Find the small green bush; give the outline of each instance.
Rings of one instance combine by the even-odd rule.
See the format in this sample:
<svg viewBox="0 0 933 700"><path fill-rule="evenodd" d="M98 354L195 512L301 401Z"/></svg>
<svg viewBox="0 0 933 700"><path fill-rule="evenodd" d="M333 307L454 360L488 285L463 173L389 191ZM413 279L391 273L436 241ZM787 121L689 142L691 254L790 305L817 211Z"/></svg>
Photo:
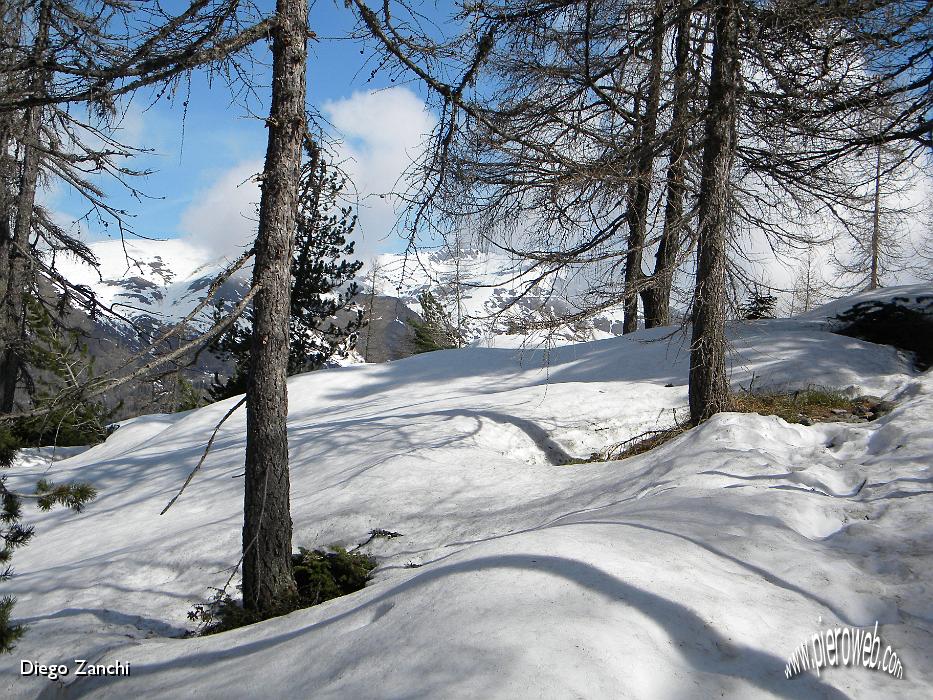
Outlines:
<svg viewBox="0 0 933 700"><path fill-rule="evenodd" d="M749 297L739 308L739 312L742 318L746 320L756 320L773 319L775 316L775 309L777 302L777 298L773 295L756 290Z"/></svg>
<svg viewBox="0 0 933 700"><path fill-rule="evenodd" d="M299 554L293 555L293 571L303 608L363 589L377 563L370 558L361 554L348 553L344 548L336 547L330 552L299 548Z"/></svg>
<svg viewBox="0 0 933 700"><path fill-rule="evenodd" d="M99 403L87 402L68 406L54 407L50 413L34 417L12 420L12 431L23 447L54 445L60 447L82 446L98 444L106 439L109 422L117 409L109 410Z"/></svg>
<svg viewBox="0 0 933 700"><path fill-rule="evenodd" d="M227 631L309 607L363 589L377 563L372 559L362 554L347 552L344 548L334 547L331 551L300 549L292 558L293 573L298 591L298 598L285 601L273 610L262 613L246 609L223 590L217 589L213 597L206 603L195 604L188 614L188 619L199 624L200 634L205 635Z"/></svg>
<svg viewBox="0 0 933 700"><path fill-rule="evenodd" d="M408 323L414 330L413 346L416 354L445 349L450 349L462 347L464 342L458 330L454 325L449 314L442 305L430 291L423 291L418 298L422 311L421 315L422 320L409 319Z"/></svg>

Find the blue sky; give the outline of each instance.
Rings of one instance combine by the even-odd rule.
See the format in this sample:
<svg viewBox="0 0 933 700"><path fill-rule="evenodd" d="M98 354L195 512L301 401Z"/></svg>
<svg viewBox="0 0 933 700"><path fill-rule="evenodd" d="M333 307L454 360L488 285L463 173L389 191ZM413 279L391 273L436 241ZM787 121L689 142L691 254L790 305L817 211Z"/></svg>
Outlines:
<svg viewBox="0 0 933 700"><path fill-rule="evenodd" d="M248 103L234 97L223 80L215 79L212 85L203 71L192 76L187 112L183 120L186 85L173 100L163 99L151 105L152 93L142 92L129 104L123 126L124 142L154 149L155 153L128 164L139 169L154 169L153 175L135 180L135 184L154 199L135 200L116 184L105 182L114 205L132 213L132 230L146 237L185 239L216 257L235 255L254 235L253 203L258 200L258 189L249 178L261 169L267 133L258 115L266 114L269 96L267 71L258 66L259 99ZM309 45L308 102L333 123L333 134L342 140L338 155L360 193L360 223L355 236L358 258L366 262L379 252L397 252L404 248L404 241L392 230L396 217L392 199L375 196L395 189L398 178L434 124L434 117L425 109L423 87L416 82L392 83L386 73L371 78L370 50L346 37L353 28L353 16L341 0L317 0L310 7L310 25L319 37ZM87 204L66 188L54 185L44 198L66 226L86 212ZM791 283L793 270L774 264L772 250L761 241L748 243L754 257L759 259L763 277L778 285ZM81 231L89 241L118 235L114 227L104 228L92 220ZM419 10L435 19L448 15L449 1L417 3ZM254 50L259 59L269 60L268 46L260 42ZM928 200L927 179L923 190L913 196ZM272 0L260 0L270 10ZM180 8L184 1L173 0Z"/></svg>
<svg viewBox="0 0 933 700"><path fill-rule="evenodd" d="M119 134L126 143L154 149L154 153L133 160L129 167L155 170L152 175L132 181L152 199L137 200L117 184L104 180L113 204L134 214L131 225L136 234L160 238L187 237L223 254L234 253L254 227L248 219L259 190L247 179L261 168L267 136L263 123L249 112L261 115L268 111L268 71L257 65L260 100L236 98L221 78L210 81L203 71L192 76L189 97L184 83L173 101L164 98L152 104L153 93L144 91L129 101ZM310 25L320 39L309 44L308 102L333 123L335 135L343 141L338 153L362 195L388 192L433 123L417 84L401 85L391 83L387 74L370 78L372 64L365 61L371 52L356 41L344 39L352 29L353 17L340 1L321 0L310 7ZM390 200L363 197L357 250L364 260L377 252L399 250L401 243L397 236L386 237L395 218ZM88 210L83 200L63 186L54 186L45 197L64 224L79 218ZM118 235L112 227L104 228L93 220L81 226L85 238L96 240ZM268 46L258 43L254 52L260 60L269 60ZM188 98L187 113L182 105Z"/></svg>

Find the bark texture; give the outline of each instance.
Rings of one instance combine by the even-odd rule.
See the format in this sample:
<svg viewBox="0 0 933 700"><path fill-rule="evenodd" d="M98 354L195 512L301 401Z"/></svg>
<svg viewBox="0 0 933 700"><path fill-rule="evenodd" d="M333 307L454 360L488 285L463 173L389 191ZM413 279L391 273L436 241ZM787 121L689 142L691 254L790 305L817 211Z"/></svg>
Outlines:
<svg viewBox="0 0 933 700"><path fill-rule="evenodd" d="M881 229L880 225L881 207L882 149L879 144L876 153L876 161L873 204L871 252L869 284L868 290L877 290L880 285L879 266L881 242Z"/></svg>
<svg viewBox="0 0 933 700"><path fill-rule="evenodd" d="M646 241L648 210L651 192L661 87L662 58L665 28L664 1L657 0L653 11L651 51L645 112L640 118L637 140L636 163L632 193L629 202L629 234L625 276L625 293L623 333L631 333L638 329L638 289L644 277L642 268L643 252Z"/></svg>
<svg viewBox="0 0 933 700"><path fill-rule="evenodd" d="M22 252L28 248L40 167L40 134L42 107L32 106L25 110L22 140L23 156L12 231L4 230L0 235L4 239L0 244L0 263L6 264L6 286L3 307L4 321L3 326L4 346L0 358L0 414L8 414L14 410L16 389L23 360L25 341L25 300L30 273L30 259ZM51 0L43 0L39 8L36 39L33 50L33 59L42 66L47 49L51 16ZM47 71L39 69L30 90L33 95L44 95L46 91ZM10 225L4 221L4 229Z"/></svg>
<svg viewBox="0 0 933 700"><path fill-rule="evenodd" d="M739 85L738 11L734 0L723 0L715 5L715 37L712 60L712 73L708 99L699 203L699 226L696 283L693 306L689 383L689 400L692 422L697 423L726 408L728 404L728 387L725 364L726 354L725 321L727 243L729 232L729 201L732 163L734 158Z"/></svg>
<svg viewBox="0 0 933 700"><path fill-rule="evenodd" d="M286 376L289 351L290 274L296 218L302 142L306 133L305 110L305 78L307 51L307 0L277 0L278 23L273 32L273 79L267 150L263 177L253 283L260 288L254 300L250 372L247 387L247 434L243 544L243 594L245 607L262 613L275 611L297 595L291 569L292 537L289 497Z"/></svg>
<svg viewBox="0 0 933 700"><path fill-rule="evenodd" d="M663 229L650 282L641 293L644 310L645 328L670 326L670 296L683 238L686 155L689 142L689 110L692 93L688 75L690 56L692 3L688 0L681 0L676 20L675 63L672 77L673 89L673 102L671 120L673 138L666 180L666 193Z"/></svg>

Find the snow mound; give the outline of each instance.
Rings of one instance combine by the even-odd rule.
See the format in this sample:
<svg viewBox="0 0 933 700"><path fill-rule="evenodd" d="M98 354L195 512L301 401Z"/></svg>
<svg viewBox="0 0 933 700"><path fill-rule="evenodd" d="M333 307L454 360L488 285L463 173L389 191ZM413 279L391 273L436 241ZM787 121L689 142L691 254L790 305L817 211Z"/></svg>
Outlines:
<svg viewBox="0 0 933 700"><path fill-rule="evenodd" d="M20 598L14 613L31 627L12 656L0 657L1 686L8 697L174 698L655 697L933 697L933 591L928 583L933 572L933 374L917 375L895 350L828 333L806 322L770 321L732 325L732 382L737 385L855 386L900 402L892 413L869 424L790 425L775 417L724 413L653 451L624 461L570 465L565 462L686 416L687 356L683 338L663 329L538 352L497 347L442 351L385 364L334 368L289 381L292 500L295 546L357 545L379 527L403 536L373 540L362 548L381 563L365 590L285 617L212 637L183 639L188 609L225 581L240 549L244 415L239 411L224 425L200 474L167 516L158 514L195 463L211 430L236 399L186 413L127 421L107 442L63 461L15 470L24 485L46 471L56 480L89 479L102 494L79 516L59 511L35 517L37 538L14 559L19 573L8 586ZM836 668L786 681L784 661L812 633L838 624L868 626L875 622L906 668L902 681L861 668ZM130 663L131 676L112 678L20 678L19 658L70 664L77 658Z"/></svg>
<svg viewBox="0 0 933 700"><path fill-rule="evenodd" d="M929 285L923 284L897 286L866 291L830 302L800 316L800 318L825 319L832 319L861 303L873 301L885 303L897 301L909 307L928 310L933 299L933 290Z"/></svg>

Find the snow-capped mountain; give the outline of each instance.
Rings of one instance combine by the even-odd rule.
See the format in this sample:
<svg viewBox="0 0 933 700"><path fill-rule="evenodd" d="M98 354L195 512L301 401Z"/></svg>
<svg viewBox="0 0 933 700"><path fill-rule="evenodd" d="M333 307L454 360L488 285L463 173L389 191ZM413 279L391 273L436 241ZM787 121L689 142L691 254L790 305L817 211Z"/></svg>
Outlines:
<svg viewBox="0 0 933 700"><path fill-rule="evenodd" d="M383 254L360 273L361 305L372 306L373 328L360 340L371 348L366 359L381 361L405 356L406 321L421 311L417 296L428 289L445 307L454 323L462 327L468 340L478 342L493 336L517 332L523 321L552 319L574 310L572 298L583 289L583 282L566 273L533 288L530 293L523 293L527 284L527 269L503 254L469 250L457 257L439 250L411 256ZM141 329L149 332L185 318L204 298L212 280L231 263L229 258L215 255L182 239L161 240L101 241L90 244L101 265L98 271L75 261L59 261L59 267L68 280L91 287L100 302ZM610 310L584 324L561 326L555 334L556 340L577 341L603 338L621 333L622 311ZM248 287L249 269L237 272L218 291L217 300L229 301L239 298ZM120 318L109 317L105 323L132 344L139 334ZM210 321L214 304L207 305L194 321L201 327Z"/></svg>
<svg viewBox="0 0 933 700"><path fill-rule="evenodd" d="M429 290L445 307L455 325L459 326L470 341L480 342L493 336L519 333L527 322L557 322L551 340L579 341L599 339L621 334L622 307L609 309L582 323L559 323L560 318L578 311L580 299L587 287L587 281L581 272L567 269L532 286L533 275L528 262L514 259L501 252L487 252L471 249L454 255L444 249L409 255L387 254L378 257L368 269L363 287L371 288L375 279L376 292L400 298L406 305L420 312L419 294Z"/></svg>
<svg viewBox="0 0 933 700"><path fill-rule="evenodd" d="M170 239L166 240L111 240L92 243L90 247L101 264L98 270L72 260L60 260L57 265L65 277L74 283L88 286L95 294L99 302L119 316L104 316L102 322L119 332L132 344L134 336L139 337L121 318L130 320L143 330L151 331L161 326L174 324L187 316L203 299L213 279L230 264L230 259L216 256L183 240ZM248 276L241 271L222 285L215 298L229 301L239 298L248 287ZM210 320L213 303L204 309L194 321L199 326Z"/></svg>

